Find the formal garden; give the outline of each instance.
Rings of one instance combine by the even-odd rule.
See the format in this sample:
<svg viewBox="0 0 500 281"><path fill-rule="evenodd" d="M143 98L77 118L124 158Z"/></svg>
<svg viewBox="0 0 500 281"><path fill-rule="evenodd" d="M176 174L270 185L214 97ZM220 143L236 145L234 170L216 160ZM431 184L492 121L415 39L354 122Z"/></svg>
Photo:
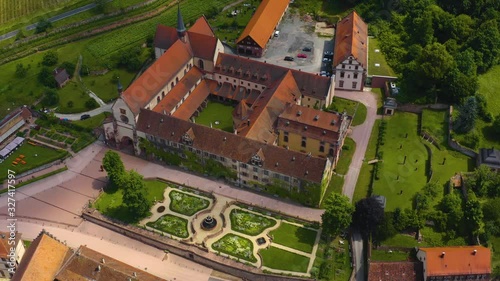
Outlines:
<svg viewBox="0 0 500 281"><path fill-rule="evenodd" d="M253 253L254 245L249 239L233 234L226 234L211 246L213 250L235 257L239 259L253 263L257 262L257 260Z"/></svg>
<svg viewBox="0 0 500 281"><path fill-rule="evenodd" d="M253 213L244 210L236 209L232 209L230 213L231 229L238 232L252 236L258 235L268 228L277 224L276 220L272 219Z"/></svg>
<svg viewBox="0 0 500 281"><path fill-rule="evenodd" d="M207 208L209 205L209 200L198 197L174 190L169 193L170 200L170 209L175 212L182 214L186 216L191 216L200 211Z"/></svg>
<svg viewBox="0 0 500 281"><path fill-rule="evenodd" d="M188 219L178 217L170 214L166 214L155 221L146 223L146 225L150 227L175 236L182 238L186 238L189 236L188 227Z"/></svg>

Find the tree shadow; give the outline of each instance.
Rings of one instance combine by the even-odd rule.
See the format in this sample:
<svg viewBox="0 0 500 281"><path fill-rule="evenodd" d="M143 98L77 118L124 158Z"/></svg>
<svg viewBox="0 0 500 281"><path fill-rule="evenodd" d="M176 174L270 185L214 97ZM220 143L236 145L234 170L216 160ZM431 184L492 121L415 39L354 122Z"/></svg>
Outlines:
<svg viewBox="0 0 500 281"><path fill-rule="evenodd" d="M316 239L317 231L300 227L295 231L295 235L298 241L298 242L311 245L311 247L314 246L315 241Z"/></svg>

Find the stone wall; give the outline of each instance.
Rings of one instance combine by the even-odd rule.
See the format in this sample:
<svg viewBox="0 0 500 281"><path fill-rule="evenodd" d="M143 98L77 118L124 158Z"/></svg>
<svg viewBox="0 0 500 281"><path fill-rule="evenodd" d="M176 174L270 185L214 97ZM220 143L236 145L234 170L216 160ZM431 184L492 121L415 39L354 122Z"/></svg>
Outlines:
<svg viewBox="0 0 500 281"><path fill-rule="evenodd" d="M167 238L138 227L130 225L126 225L120 222L112 220L104 216L95 210L88 209L82 212L82 217L86 220L116 232L151 246L161 249L190 260L205 266L246 280L257 281L292 281L311 280L306 278L265 274L259 269L216 254L207 250L175 240Z"/></svg>
<svg viewBox="0 0 500 281"><path fill-rule="evenodd" d="M405 112L417 113L417 114L421 113L424 109L430 109L439 110L448 109L449 105L445 104L441 104L437 103L437 104L422 105L410 104L405 104L399 105L398 103L398 107L397 110Z"/></svg>

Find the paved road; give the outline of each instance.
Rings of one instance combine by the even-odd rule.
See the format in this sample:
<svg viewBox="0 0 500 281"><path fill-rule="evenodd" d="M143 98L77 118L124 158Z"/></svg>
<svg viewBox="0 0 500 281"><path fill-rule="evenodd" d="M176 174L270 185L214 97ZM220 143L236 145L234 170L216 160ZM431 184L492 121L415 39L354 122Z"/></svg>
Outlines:
<svg viewBox="0 0 500 281"><path fill-rule="evenodd" d="M55 22L63 19L94 8L96 6L95 2L90 4L86 5L70 11L60 14L48 19L51 22ZM11 38L16 36L19 31L20 30L16 30L2 35L0 35L0 41ZM29 31L35 29L38 23L33 23L35 24L28 25L25 29Z"/></svg>
<svg viewBox="0 0 500 281"><path fill-rule="evenodd" d="M352 235L353 245L352 244L353 250L354 268L353 268L355 275L355 280L358 281L365 281L364 257L363 252L364 254L363 247L363 242L362 237L359 232L355 231Z"/></svg>
<svg viewBox="0 0 500 281"><path fill-rule="evenodd" d="M71 114L63 114L55 113L55 116L59 118L63 118L74 121L76 120L80 120L80 117L85 114L89 114L91 116L95 116L100 114L104 112L112 112L112 107L113 103L109 103L102 106L93 110L79 113Z"/></svg>

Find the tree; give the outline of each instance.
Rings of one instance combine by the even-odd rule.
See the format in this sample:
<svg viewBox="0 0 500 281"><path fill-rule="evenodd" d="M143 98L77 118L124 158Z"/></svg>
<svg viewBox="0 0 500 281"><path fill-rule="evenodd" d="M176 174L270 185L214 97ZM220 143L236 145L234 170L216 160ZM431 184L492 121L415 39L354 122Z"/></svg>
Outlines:
<svg viewBox="0 0 500 281"><path fill-rule="evenodd" d="M370 236L376 230L377 226L381 223L384 218L384 211L382 205L377 201L375 197L371 197L362 199L356 203L355 210L353 217L353 222L354 226L358 228L362 235L366 237Z"/></svg>
<svg viewBox="0 0 500 281"><path fill-rule="evenodd" d="M42 64L46 66L53 66L57 64L58 60L58 54L54 51L49 51L43 55Z"/></svg>
<svg viewBox="0 0 500 281"><path fill-rule="evenodd" d="M65 69L70 76L73 77L75 70L76 67L74 63L66 61L60 65L61 68Z"/></svg>
<svg viewBox="0 0 500 281"><path fill-rule="evenodd" d="M458 68L454 68L447 73L444 78L444 82L448 88L443 94L443 99L451 103L461 103L466 100L467 97L474 95L479 87L478 77L474 74L466 75L460 72Z"/></svg>
<svg viewBox="0 0 500 281"><path fill-rule="evenodd" d="M432 198L436 197L442 190L442 189L437 182L429 182L424 186L422 190L425 195L427 195Z"/></svg>
<svg viewBox="0 0 500 281"><path fill-rule="evenodd" d="M95 0L95 4L96 4L95 8L98 13L105 13L107 8L107 3L110 1L106 0Z"/></svg>
<svg viewBox="0 0 500 281"><path fill-rule="evenodd" d="M15 41L17 41L26 37L24 33L22 28L20 29L19 30L17 34L16 33Z"/></svg>
<svg viewBox="0 0 500 281"><path fill-rule="evenodd" d="M477 57L476 62L478 66L478 70L481 72L485 72L494 65L498 63L500 52L500 32L498 28L498 23L495 19L484 22L479 27L469 39L468 44L476 53Z"/></svg>
<svg viewBox="0 0 500 281"><path fill-rule="evenodd" d="M462 221L464 214L462 207L462 199L457 194L452 192L453 193L446 194L440 202L438 206L439 210L442 212L445 217L445 222L446 228L442 230L459 230L462 223ZM449 235L451 237L455 236L456 233L453 233L453 235Z"/></svg>
<svg viewBox="0 0 500 281"><path fill-rule="evenodd" d="M500 135L500 115L497 115L494 120L492 128L493 128L494 133L497 133L495 134Z"/></svg>
<svg viewBox="0 0 500 281"><path fill-rule="evenodd" d="M121 178L123 178L126 172L125 169L124 165L118 153L110 150L106 152L102 162L102 165L104 169L107 173L110 180L113 184L120 185L117 187L121 187L120 184L122 183Z"/></svg>
<svg viewBox="0 0 500 281"><path fill-rule="evenodd" d="M140 69L142 63L139 57L140 57L141 49L136 47L137 48L131 48L124 51L119 54L117 66L125 68L130 71L136 71Z"/></svg>
<svg viewBox="0 0 500 281"><path fill-rule="evenodd" d="M459 107L459 114L454 123L454 130L458 133L466 133L470 131L474 128L477 117L477 106L475 97L472 96L467 99L463 105Z"/></svg>
<svg viewBox="0 0 500 281"><path fill-rule="evenodd" d="M352 214L354 211L354 207L346 196L337 193L333 193L326 199L325 206L325 211L322 215L322 225L324 230L330 235L334 237L338 235L351 224L352 220Z"/></svg>
<svg viewBox="0 0 500 281"><path fill-rule="evenodd" d="M43 106L52 106L57 105L59 101L59 97L57 93L54 89L47 88L46 90L45 88L44 96L41 102Z"/></svg>
<svg viewBox="0 0 500 281"><path fill-rule="evenodd" d="M42 19L37 23L35 31L36 34L44 32L48 29L52 27L52 22L46 19Z"/></svg>
<svg viewBox="0 0 500 281"><path fill-rule="evenodd" d="M18 78L22 78L26 77L27 73L27 67L26 69L22 63L20 63L16 65L15 77L16 76Z"/></svg>
<svg viewBox="0 0 500 281"><path fill-rule="evenodd" d="M493 179L497 176L487 165L482 165L477 168L466 178L466 182L467 186L473 190L476 196L481 197L486 196L489 190L489 186L493 184Z"/></svg>
<svg viewBox="0 0 500 281"><path fill-rule="evenodd" d="M485 224L485 231L488 235L493 236L498 236L500 233L500 198L493 198L485 202L482 207L483 213L483 220Z"/></svg>
<svg viewBox="0 0 500 281"><path fill-rule="evenodd" d="M126 205L134 220L140 219L146 216L150 211L152 203L147 199L146 194L146 190L142 175L139 174L131 169L125 176L123 195L123 203Z"/></svg>
<svg viewBox="0 0 500 281"><path fill-rule="evenodd" d="M473 194L469 194L469 197L465 205L464 213L465 225L470 234L476 237L484 231L483 213L481 208L481 204L477 198Z"/></svg>
<svg viewBox="0 0 500 281"><path fill-rule="evenodd" d="M89 98L85 103L85 107L90 110L95 108L99 107L99 105L95 99L91 98Z"/></svg>
<svg viewBox="0 0 500 281"><path fill-rule="evenodd" d="M398 233L397 229L395 228L394 221L394 217L393 213L386 213L382 222L378 225L373 237L374 242L379 245L385 240L392 237Z"/></svg>
<svg viewBox="0 0 500 281"><path fill-rule="evenodd" d="M39 82L43 85L50 88L55 88L57 87L57 83L50 69L46 67L43 67L39 73L37 77Z"/></svg>

